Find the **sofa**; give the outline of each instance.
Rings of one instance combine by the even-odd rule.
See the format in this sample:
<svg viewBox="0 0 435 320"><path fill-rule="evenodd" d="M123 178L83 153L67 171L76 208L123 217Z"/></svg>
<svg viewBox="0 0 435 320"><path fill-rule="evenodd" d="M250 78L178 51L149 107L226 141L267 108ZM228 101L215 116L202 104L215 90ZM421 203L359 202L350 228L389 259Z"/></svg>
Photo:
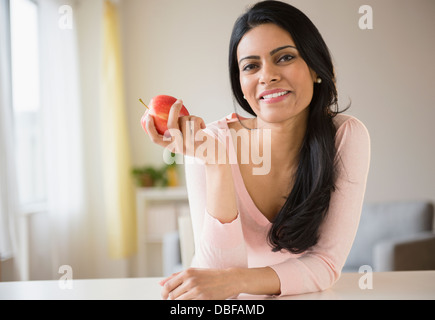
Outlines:
<svg viewBox="0 0 435 320"><path fill-rule="evenodd" d="M351 250L344 266L342 272L358 272L362 266L369 266L374 272L414 270L435 270L435 264L434 205L428 201L405 201L401 202L365 203L362 210L359 227ZM184 215L179 222L179 231L164 236L163 257L164 275L166 276L186 268L189 266L194 253L194 248L190 217Z"/></svg>
<svg viewBox="0 0 435 320"><path fill-rule="evenodd" d="M434 221L434 207L432 203L427 201L406 201L400 202L368 203L364 204L356 237L343 269L343 272L357 272L361 266L368 265L376 272L416 270L430 270L435 269L435 244Z"/></svg>

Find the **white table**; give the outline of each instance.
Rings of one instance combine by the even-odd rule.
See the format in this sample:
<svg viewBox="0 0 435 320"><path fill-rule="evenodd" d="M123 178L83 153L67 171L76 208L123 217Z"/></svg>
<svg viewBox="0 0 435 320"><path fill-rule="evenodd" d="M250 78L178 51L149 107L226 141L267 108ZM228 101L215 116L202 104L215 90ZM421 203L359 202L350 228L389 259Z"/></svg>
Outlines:
<svg viewBox="0 0 435 320"><path fill-rule="evenodd" d="M127 278L123 279L107 279L73 280L73 289L62 289L58 280L46 281L0 282L0 299L91 299L130 299L159 300L161 287L158 283L161 278ZM335 285L331 288L322 292L292 296L282 297L278 299L321 299L341 299L345 300L362 299L406 299L435 300L435 271L409 271L407 272L395 272L373 273L373 289L362 290L359 286L359 280L364 275L357 273L344 273ZM272 297L240 295L238 299L274 299Z"/></svg>
<svg viewBox="0 0 435 320"><path fill-rule="evenodd" d="M42 300L55 300L64 299L73 300L77 299L84 300L110 300L114 299L119 300L155 300L160 299L160 286L158 283L161 278L124 278L120 279L80 279L72 280L73 285L73 289L61 288L64 283L57 280L43 281L28 281L6 282L0 283L0 300L5 299L19 300L22 299L31 300L35 299Z"/></svg>

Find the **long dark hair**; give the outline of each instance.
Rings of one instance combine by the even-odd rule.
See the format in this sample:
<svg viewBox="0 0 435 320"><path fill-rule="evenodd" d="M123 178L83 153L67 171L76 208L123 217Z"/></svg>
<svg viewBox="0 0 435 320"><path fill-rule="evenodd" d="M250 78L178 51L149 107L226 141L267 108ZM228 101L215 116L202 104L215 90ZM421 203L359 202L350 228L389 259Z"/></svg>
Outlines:
<svg viewBox="0 0 435 320"><path fill-rule="evenodd" d="M238 19L234 25L230 41L229 54L229 69L231 85L235 99L245 111L256 116L248 103L243 97L239 77L239 69L237 61L237 47L244 34L257 26L271 22L289 32L302 58L313 71L321 78L323 82L314 84L313 96L309 106L309 113L306 132L299 155L299 163L295 174L293 188L284 205L274 219L268 235L268 239L273 251L287 250L293 253L302 253L317 243L319 236L319 228L325 217L328 210L331 194L335 189L336 169L335 160L336 156L335 139L336 128L333 123L333 118L338 112L336 82L332 61L329 50L317 28L306 15L296 8L288 4L278 1L264 1L256 4Z"/></svg>

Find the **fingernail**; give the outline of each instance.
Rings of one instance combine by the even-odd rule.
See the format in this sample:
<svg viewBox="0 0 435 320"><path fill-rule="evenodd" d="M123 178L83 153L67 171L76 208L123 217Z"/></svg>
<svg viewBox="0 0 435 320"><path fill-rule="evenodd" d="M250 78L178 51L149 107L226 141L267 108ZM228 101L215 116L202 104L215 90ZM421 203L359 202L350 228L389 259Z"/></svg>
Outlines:
<svg viewBox="0 0 435 320"><path fill-rule="evenodd" d="M164 133L164 137L166 138L170 138L173 136L171 135L169 130L166 130Z"/></svg>

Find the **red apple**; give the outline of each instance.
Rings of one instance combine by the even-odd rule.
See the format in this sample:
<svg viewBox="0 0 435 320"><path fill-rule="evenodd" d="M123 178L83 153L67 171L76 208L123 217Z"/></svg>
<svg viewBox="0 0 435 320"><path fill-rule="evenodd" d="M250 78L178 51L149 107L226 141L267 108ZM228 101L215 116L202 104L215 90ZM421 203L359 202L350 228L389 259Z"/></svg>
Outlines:
<svg viewBox="0 0 435 320"><path fill-rule="evenodd" d="M169 113L171 106L175 103L177 99L171 96L165 95L159 95L152 98L147 109L141 119L141 123L143 128L147 133L146 126L146 116L148 113L153 116L154 122L156 128L158 133L162 135L166 132L167 128L167 124ZM183 104L178 117L190 115L189 113Z"/></svg>

